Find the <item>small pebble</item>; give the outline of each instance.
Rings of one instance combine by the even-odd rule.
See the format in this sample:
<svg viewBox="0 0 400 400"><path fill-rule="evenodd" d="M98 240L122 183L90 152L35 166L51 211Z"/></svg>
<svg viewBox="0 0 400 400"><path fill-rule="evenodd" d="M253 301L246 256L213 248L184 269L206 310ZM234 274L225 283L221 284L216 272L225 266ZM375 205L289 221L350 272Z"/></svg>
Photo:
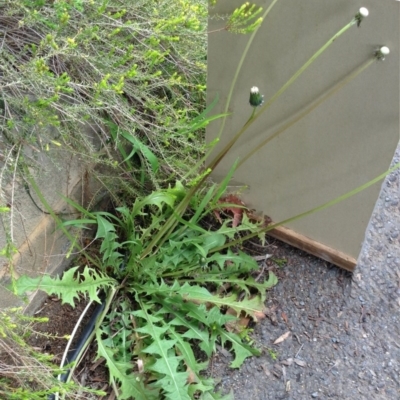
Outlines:
<svg viewBox="0 0 400 400"><path fill-rule="evenodd" d="M318 393L316 392L315 392L311 394L312 399L313 398L317 398L318 397Z"/></svg>

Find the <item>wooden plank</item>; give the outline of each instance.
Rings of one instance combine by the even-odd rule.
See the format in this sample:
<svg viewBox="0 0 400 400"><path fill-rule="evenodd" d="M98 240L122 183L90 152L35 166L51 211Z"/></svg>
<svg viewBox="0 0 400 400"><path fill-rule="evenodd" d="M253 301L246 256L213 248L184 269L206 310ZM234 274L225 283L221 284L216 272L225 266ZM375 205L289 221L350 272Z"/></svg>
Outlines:
<svg viewBox="0 0 400 400"><path fill-rule="evenodd" d="M331 263L352 273L355 269L357 260L341 252L309 238L290 229L285 227L278 227L266 233L268 235L282 241L299 249Z"/></svg>

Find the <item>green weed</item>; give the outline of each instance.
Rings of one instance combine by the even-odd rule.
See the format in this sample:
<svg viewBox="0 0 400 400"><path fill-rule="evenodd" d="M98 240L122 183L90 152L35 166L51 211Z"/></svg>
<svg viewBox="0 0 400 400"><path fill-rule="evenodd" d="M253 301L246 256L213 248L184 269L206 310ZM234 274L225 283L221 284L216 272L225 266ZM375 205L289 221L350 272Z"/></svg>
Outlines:
<svg viewBox="0 0 400 400"><path fill-rule="evenodd" d="M244 216L242 225L233 228L227 220L213 232L202 227L201 221L212 214L225 190L225 186L213 185L196 193L190 198L190 209L180 217L176 213L177 205L191 191L178 182L174 187L157 191L145 197L137 198L131 207L117 207L115 215L105 212L86 213L85 219L68 221L64 225L82 228L89 223L97 225L96 239L100 242L102 272L87 268L79 274L76 267L67 271L61 279L46 276L39 278L21 277L16 283L19 295L36 288L61 296L62 301L73 306L79 294L83 293L93 301L99 301L98 291L112 289L109 293L109 312L104 314L94 334L98 347L98 356L105 358L113 386L117 388L118 398L153 399L188 399L213 393L213 383L201 375L215 349L217 342L232 350L235 356L231 364L231 368L238 368L247 357L260 354L259 350L253 347L244 327L238 331L226 330L226 324L241 315L247 315L256 320L263 315L266 291L278 281L272 272L264 282L256 281L252 274L259 270L255 259L240 251L217 251L219 247L226 245L241 231L255 231L260 228ZM170 218L177 222L152 246L153 239L165 229ZM196 347L202 354L202 363L195 355ZM220 398L216 393L212 398Z"/></svg>
<svg viewBox="0 0 400 400"><path fill-rule="evenodd" d="M37 157L42 151L57 163L58 152L71 152L84 168L96 164L108 165L111 169L110 176L102 176L101 181L109 191L129 190L131 195L143 189L144 181L150 186L157 186L166 176L184 174L202 154L204 147L204 138L201 130L190 132L191 121L199 115L205 102L206 65L205 61L207 4L205 0L155 1L135 1L121 0L116 2L81 0L51 2L18 0L3 2L0 6L0 21L6 33L3 42L0 67L1 115L0 127L6 148L10 149L21 144L34 151L25 151L25 163L30 167L38 168ZM120 159L120 153L112 150L133 147L137 156L135 163ZM133 176L126 185L127 171L133 175L141 174L139 181ZM153 159L149 159L149 154L154 154L159 165L155 171ZM176 166L175 159L185 160Z"/></svg>
<svg viewBox="0 0 400 400"><path fill-rule="evenodd" d="M214 212L237 204L223 204L222 199L239 161L220 184L211 184L207 178L247 129L302 73L339 36L352 26L361 22L361 13L354 18L309 59L265 105L257 87L251 88L249 119L222 150L210 162L197 134L214 119L227 117L231 97L240 69L239 65L223 114L212 117L197 106L204 101L204 41L200 40L198 50L191 40L204 30L206 11L204 3L179 0L173 8L170 1L121 2L62 1L49 5L42 1L29 2L19 0L18 23L36 39L26 44L19 81L14 71L12 83L23 96L4 95L4 110L16 110L5 118L8 138L15 130L20 134L11 146L24 142L41 150L60 145L76 153L80 152L132 176L142 185L150 179L156 190L137 192L125 202L121 201L113 212L88 210L68 199L64 199L82 213L82 218L63 222L52 213L59 227L66 231L69 227L82 229L91 224L97 227L95 239L99 245L100 258L93 260L97 268L86 266L80 273L77 267L70 269L60 278L23 276L14 282L13 289L18 295L39 288L50 294L58 294L64 302L73 306L80 293L86 295L90 301L99 302L99 291L106 292L106 305L89 340L96 338L98 357L104 358L110 374L110 382L119 399L164 399L224 398L214 392L214 382L202 375L218 343L235 353L231 368L238 368L247 357L260 354L260 350L254 347L247 328L232 329L230 323L245 315L255 320L263 316L266 291L278 281L273 272L262 282L252 276L259 267L254 259L235 247L244 240L264 233L275 227L253 222L243 212L240 225L227 220L213 230L204 228L204 222L214 217ZM250 42L261 23L277 0L265 11L248 4L236 9L223 29L239 33L253 32ZM100 129L101 151L75 130L82 121L94 122ZM52 126L58 129L58 136L44 139L37 127ZM8 68L11 72L19 68L15 52L8 51ZM173 185L160 184L159 173L164 169L171 173ZM281 223L290 221L327 207L345 197L341 197ZM25 82L32 82L32 76L37 80L38 91ZM117 156L108 160L104 156L113 149ZM182 162L173 161L177 153ZM35 99L29 98L29 92L35 93ZM34 181L29 180L38 195ZM26 164L23 169L29 177Z"/></svg>

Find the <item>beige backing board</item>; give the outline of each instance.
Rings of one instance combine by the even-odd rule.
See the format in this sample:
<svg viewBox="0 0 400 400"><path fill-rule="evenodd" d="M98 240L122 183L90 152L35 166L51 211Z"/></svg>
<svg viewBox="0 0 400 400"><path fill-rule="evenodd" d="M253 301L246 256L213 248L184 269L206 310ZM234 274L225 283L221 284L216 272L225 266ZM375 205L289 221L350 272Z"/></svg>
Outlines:
<svg viewBox="0 0 400 400"><path fill-rule="evenodd" d="M399 2L392 0L303 0L278 0L258 31L241 69L229 109L224 131L216 150L220 149L244 124L252 112L249 102L250 87L257 86L267 101L323 44L351 20L361 6L369 9L369 16L363 20L359 28L355 25L334 42L252 126L227 155L214 173L214 179L221 179L236 160L255 147L340 81L348 76L372 56L375 50L384 45L390 47L390 53L384 61L376 61L316 109L258 151L235 172L232 182L232 186L247 186L241 196L251 207L270 216L276 223L325 203L369 181L388 169L399 139ZM379 193L381 182L353 197L322 211L286 225L293 232L340 253L351 259L357 259L371 214ZM225 23L223 17L245 2L240 0L219 0L216 6L210 8L209 32L209 38L208 61L208 103L219 95L219 100L212 113L222 113L236 68L250 37L219 30ZM222 120L217 120L208 127L206 138L210 141L217 136ZM254 1L266 10L272 1Z"/></svg>

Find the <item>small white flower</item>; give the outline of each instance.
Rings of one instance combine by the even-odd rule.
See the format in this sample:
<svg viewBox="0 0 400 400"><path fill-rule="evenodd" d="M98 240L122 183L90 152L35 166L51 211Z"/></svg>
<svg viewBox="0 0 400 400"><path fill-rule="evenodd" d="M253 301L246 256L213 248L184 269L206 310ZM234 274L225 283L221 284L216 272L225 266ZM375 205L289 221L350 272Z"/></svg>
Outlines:
<svg viewBox="0 0 400 400"><path fill-rule="evenodd" d="M375 57L379 60L384 61L386 56L390 53L390 49L386 46L381 46L375 53Z"/></svg>
<svg viewBox="0 0 400 400"><path fill-rule="evenodd" d="M381 46L379 50L381 54L385 56L389 54L390 53L390 49L386 46Z"/></svg>
<svg viewBox="0 0 400 400"><path fill-rule="evenodd" d="M259 92L259 91L258 87L254 86L251 88L251 93L254 94L260 93Z"/></svg>
<svg viewBox="0 0 400 400"><path fill-rule="evenodd" d="M358 12L355 16L355 21L357 22L357 26L360 27L361 21L370 14L367 8L363 7L361 7Z"/></svg>

